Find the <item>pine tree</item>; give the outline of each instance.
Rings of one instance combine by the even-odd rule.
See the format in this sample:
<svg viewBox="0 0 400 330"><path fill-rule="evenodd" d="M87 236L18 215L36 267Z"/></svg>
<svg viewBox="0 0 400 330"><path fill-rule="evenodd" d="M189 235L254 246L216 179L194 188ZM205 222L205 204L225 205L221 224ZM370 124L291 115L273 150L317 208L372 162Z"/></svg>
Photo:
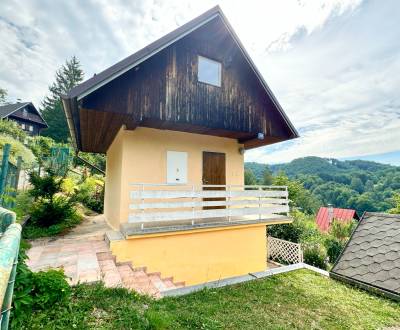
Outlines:
<svg viewBox="0 0 400 330"><path fill-rule="evenodd" d="M0 105L3 105L7 103L7 90L0 87Z"/></svg>
<svg viewBox="0 0 400 330"><path fill-rule="evenodd" d="M42 102L41 109L40 109L43 117L49 126L49 128L43 131L42 135L50 137L59 142L67 142L69 137L69 133L66 118L62 106L60 96L69 92L74 87L80 83L83 79L84 73L78 60L74 55L71 60L67 60L63 66L58 70L56 72L55 81L49 88L49 95L46 96Z"/></svg>

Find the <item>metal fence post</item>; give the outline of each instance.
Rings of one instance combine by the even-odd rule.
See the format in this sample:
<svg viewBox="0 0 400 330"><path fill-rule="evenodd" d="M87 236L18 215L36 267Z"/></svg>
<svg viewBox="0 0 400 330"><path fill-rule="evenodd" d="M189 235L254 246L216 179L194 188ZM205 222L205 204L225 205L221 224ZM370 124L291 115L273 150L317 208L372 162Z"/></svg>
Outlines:
<svg viewBox="0 0 400 330"><path fill-rule="evenodd" d="M5 190L6 181L8 170L9 157L10 153L11 145L9 144L5 144L3 150L3 155L1 168L0 179L0 202L2 199L2 195L4 194Z"/></svg>

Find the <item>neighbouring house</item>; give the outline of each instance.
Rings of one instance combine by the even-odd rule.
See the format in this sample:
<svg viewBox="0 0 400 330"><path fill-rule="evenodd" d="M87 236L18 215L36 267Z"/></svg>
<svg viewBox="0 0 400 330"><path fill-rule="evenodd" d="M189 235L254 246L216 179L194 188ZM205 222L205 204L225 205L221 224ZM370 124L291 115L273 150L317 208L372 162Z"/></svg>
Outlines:
<svg viewBox="0 0 400 330"><path fill-rule="evenodd" d="M395 299L400 300L400 215L366 212L362 217L348 242L333 268L331 272L332 277L355 285L364 289L383 294Z"/></svg>
<svg viewBox="0 0 400 330"><path fill-rule="evenodd" d="M316 224L320 231L325 232L329 231L331 225L334 220L340 221L347 222L354 220L359 220L356 210L350 209L334 208L330 206L326 207L320 207L316 217Z"/></svg>
<svg viewBox="0 0 400 330"><path fill-rule="evenodd" d="M219 7L217 6L72 89L62 100L73 142L79 151L107 153L104 215L114 231L107 234L111 249L118 261L129 261L133 264L189 284L195 284L265 270L267 253L266 228L269 224L289 223L287 187L244 187L244 151L295 138L298 134L252 61Z"/></svg>
<svg viewBox="0 0 400 330"><path fill-rule="evenodd" d="M47 128L48 126L44 119L34 105L30 102L20 102L12 104L8 104L0 106L0 117L2 120L6 119L14 121L20 125L20 127L30 135L34 136L40 134L41 130Z"/></svg>

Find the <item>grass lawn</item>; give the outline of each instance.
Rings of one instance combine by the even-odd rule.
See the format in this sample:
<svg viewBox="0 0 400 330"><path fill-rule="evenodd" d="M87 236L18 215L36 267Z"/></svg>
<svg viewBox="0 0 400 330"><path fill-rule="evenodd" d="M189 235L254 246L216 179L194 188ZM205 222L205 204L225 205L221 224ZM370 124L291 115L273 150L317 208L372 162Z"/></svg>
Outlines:
<svg viewBox="0 0 400 330"><path fill-rule="evenodd" d="M37 312L27 315L22 325L14 326L16 328L34 329L38 328L51 329L295 329L378 329L395 325L400 326L400 304L355 289L307 270L299 270L292 272L278 275L263 279L218 289L205 290L182 297L165 298L158 301L131 293L123 289L107 289L99 285L80 285L74 288L72 300L65 305L60 305L44 312Z"/></svg>

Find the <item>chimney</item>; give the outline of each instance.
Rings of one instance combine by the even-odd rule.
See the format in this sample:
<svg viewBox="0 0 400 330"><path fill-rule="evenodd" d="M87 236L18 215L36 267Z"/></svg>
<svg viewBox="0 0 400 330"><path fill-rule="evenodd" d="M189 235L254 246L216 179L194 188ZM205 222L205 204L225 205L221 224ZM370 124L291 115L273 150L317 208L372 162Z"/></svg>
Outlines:
<svg viewBox="0 0 400 330"><path fill-rule="evenodd" d="M332 204L328 204L328 216L329 226L332 223L334 215L333 206Z"/></svg>

